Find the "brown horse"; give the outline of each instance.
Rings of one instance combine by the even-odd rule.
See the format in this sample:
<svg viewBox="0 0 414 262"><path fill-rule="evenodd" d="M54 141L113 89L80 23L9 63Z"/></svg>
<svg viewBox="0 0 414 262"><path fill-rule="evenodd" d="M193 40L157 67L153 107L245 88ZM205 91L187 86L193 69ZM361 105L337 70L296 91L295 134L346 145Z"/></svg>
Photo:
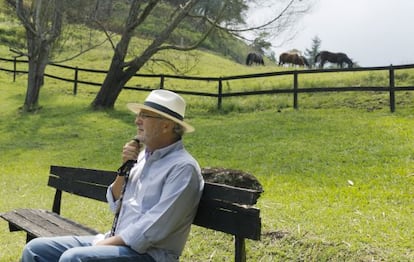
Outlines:
<svg viewBox="0 0 414 262"><path fill-rule="evenodd" d="M336 64L341 68L343 68L343 64L346 63L348 66L348 68L352 68L353 64L352 60L344 53L334 53L327 51L322 51L316 55L315 58L315 64L320 58L320 68L323 68L324 64L328 62Z"/></svg>
<svg viewBox="0 0 414 262"><path fill-rule="evenodd" d="M306 58L296 53L282 53L279 57L279 65L289 64L301 66L305 66L309 67L309 64Z"/></svg>

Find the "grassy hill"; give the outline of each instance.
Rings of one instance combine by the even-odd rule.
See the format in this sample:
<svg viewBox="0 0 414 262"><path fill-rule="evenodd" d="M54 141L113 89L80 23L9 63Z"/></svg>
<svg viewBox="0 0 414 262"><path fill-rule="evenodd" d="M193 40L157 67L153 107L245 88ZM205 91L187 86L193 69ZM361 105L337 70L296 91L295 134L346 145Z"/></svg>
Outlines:
<svg viewBox="0 0 414 262"><path fill-rule="evenodd" d="M390 113L387 104L388 97L385 93L352 92L301 95L299 111L292 109L291 95L272 95L225 99L223 111L217 111L215 99L185 96L188 103L188 119L197 131L184 137L185 145L203 167L223 167L243 170L255 175L263 185L265 191L259 200L263 227L263 236L261 242L247 241L247 261L414 261L413 227L414 221L414 159L413 152L414 130L413 92L400 92L397 98L398 104L396 113ZM46 186L49 165L53 164L115 170L119 166L121 146L134 135L133 117L124 106L127 102L144 100L147 93L126 90L122 92L113 110L95 112L87 108L97 91L96 87L81 85L77 96L72 95L72 84L46 78L40 96L41 111L35 114L20 114L18 108L23 104L27 77L21 74L14 83L10 74L0 72L0 153L1 194L0 213L20 207L28 207L50 209L54 191ZM231 237L221 233L208 231L194 226L181 261L232 261L233 244ZM221 76L285 70L272 65L261 67L248 67L228 60L213 53L195 51L192 55L194 68L187 74L203 76ZM64 215L103 231L108 229L111 223L111 215L106 205L87 201L80 203L70 196L65 196ZM386 83L386 72L309 75L302 80L310 86L320 86ZM0 221L0 261L17 261L25 241L24 233L9 233L7 223ZM109 47L103 47L66 64L88 68L107 69L110 56ZM270 85L286 85L293 80L287 78L275 80L266 79L226 84L227 89L236 90L252 86L259 88ZM397 73L397 85L412 84L414 77L412 70L405 70ZM171 73L162 67L148 65L142 72ZM170 83L185 88L199 88L195 83ZM8 47L0 46L0 57L10 57ZM179 61L188 60L182 54L165 53Z"/></svg>

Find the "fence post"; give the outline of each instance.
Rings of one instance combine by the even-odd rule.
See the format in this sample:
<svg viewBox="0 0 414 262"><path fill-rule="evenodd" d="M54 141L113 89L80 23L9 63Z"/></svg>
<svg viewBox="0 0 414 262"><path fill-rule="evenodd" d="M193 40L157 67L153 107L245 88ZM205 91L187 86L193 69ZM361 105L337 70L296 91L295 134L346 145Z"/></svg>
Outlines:
<svg viewBox="0 0 414 262"><path fill-rule="evenodd" d="M395 112L395 82L394 73L394 69L392 65L390 65L389 74L389 86L390 104L390 109L392 113Z"/></svg>
<svg viewBox="0 0 414 262"><path fill-rule="evenodd" d="M78 79L78 68L76 65L75 70L74 84L73 93L75 95L77 95L77 91Z"/></svg>
<svg viewBox="0 0 414 262"><path fill-rule="evenodd" d="M220 77L218 87L218 109L220 110L222 106L222 80Z"/></svg>
<svg viewBox="0 0 414 262"><path fill-rule="evenodd" d="M165 76L163 75L161 75L160 80L160 89L164 89L164 82Z"/></svg>
<svg viewBox="0 0 414 262"><path fill-rule="evenodd" d="M296 72L294 72L293 77L294 77L293 86L293 96L294 100L293 102L294 106L293 104L294 109L298 109L298 73Z"/></svg>
<svg viewBox="0 0 414 262"><path fill-rule="evenodd" d="M17 64L17 59L18 58L14 57L14 61L13 68L14 69L13 72L13 82L15 82L16 78Z"/></svg>

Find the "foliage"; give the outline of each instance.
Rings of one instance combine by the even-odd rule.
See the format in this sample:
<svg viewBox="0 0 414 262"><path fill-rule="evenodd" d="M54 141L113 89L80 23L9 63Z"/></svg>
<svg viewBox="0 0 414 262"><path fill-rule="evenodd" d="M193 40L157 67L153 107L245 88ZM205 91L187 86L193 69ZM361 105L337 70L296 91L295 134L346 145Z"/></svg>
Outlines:
<svg viewBox="0 0 414 262"><path fill-rule="evenodd" d="M261 32L258 37L254 39L253 43L251 45L253 49L263 55L264 55L266 50L269 50L272 45L271 43L265 40L269 35L269 33L263 32Z"/></svg>
<svg viewBox="0 0 414 262"><path fill-rule="evenodd" d="M236 61L243 62L245 54L247 53L247 46L244 42L233 37L232 35L217 31L213 31L211 35L200 45L200 48L207 49L224 55L231 58ZM169 22L170 17L164 15L169 13L173 7L178 5L181 1L176 1L168 1L172 6L165 4L159 5L135 33L136 37L147 38L157 37L162 29L161 25ZM193 43L202 36L201 29L205 30L207 27L206 21L201 22L194 19L188 19L172 34L168 42L171 44L184 44ZM123 33L123 28L125 21L125 15L128 11L128 4L119 1L114 4L111 15L107 17L104 24L107 30L119 33ZM228 23L245 23L241 16L247 7L244 0L232 1L232 3L225 10L226 15L222 16L223 22ZM222 1L201 1L195 8L197 14L206 15L217 12L217 8L221 7ZM81 1L83 5L87 5L88 1ZM96 27L96 24L90 23L91 26Z"/></svg>
<svg viewBox="0 0 414 262"><path fill-rule="evenodd" d="M317 36L315 36L312 40L312 45L310 49L306 49L305 52L305 56L311 66L315 66L316 63L315 58L317 54L321 51L320 48L322 40Z"/></svg>

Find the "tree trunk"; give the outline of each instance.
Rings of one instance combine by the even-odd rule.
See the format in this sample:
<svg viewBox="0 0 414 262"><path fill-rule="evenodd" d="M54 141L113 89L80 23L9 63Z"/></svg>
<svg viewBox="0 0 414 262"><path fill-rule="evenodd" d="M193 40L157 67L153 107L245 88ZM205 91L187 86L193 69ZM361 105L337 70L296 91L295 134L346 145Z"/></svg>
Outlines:
<svg viewBox="0 0 414 262"><path fill-rule="evenodd" d="M111 68L117 67L116 69L110 70L106 76L104 81L97 95L91 105L93 109L112 109L121 91L127 80L124 79L125 75L120 66L120 64L116 65L112 65Z"/></svg>
<svg viewBox="0 0 414 262"><path fill-rule="evenodd" d="M103 109L112 109L117 99L123 88L126 84L135 74L142 66L144 64L141 60L140 62L130 66L124 71L122 66L124 62L118 59L114 58L111 64L110 70L109 70L101 87L97 95L91 105L92 108L96 110Z"/></svg>
<svg viewBox="0 0 414 262"><path fill-rule="evenodd" d="M123 70L124 61L127 51L132 35L131 33L124 33L120 41L115 49L115 53L112 59L111 63L110 68L100 89L97 95L91 105L93 109L113 109L115 102L123 88L126 83L131 77L127 77L126 73Z"/></svg>
<svg viewBox="0 0 414 262"><path fill-rule="evenodd" d="M29 67L27 88L25 100L22 110L25 112L32 112L37 110L40 108L38 103L40 90L43 85L44 81L44 75L46 67L48 60L50 49L46 41L36 41L35 36L28 36L28 43L29 49L34 51L29 54Z"/></svg>

